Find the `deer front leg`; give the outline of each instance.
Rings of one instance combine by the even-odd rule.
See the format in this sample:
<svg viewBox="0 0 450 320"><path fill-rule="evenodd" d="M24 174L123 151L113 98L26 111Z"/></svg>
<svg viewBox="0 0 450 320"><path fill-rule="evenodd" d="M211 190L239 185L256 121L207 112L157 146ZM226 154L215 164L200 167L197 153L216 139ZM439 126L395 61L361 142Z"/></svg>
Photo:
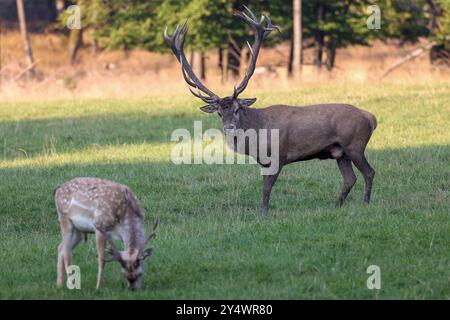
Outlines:
<svg viewBox="0 0 450 320"><path fill-rule="evenodd" d="M261 214L264 216L268 214L269 201L271 190L279 175L280 171L279 170L276 174L272 175L264 175L263 178L263 201L261 210Z"/></svg>
<svg viewBox="0 0 450 320"><path fill-rule="evenodd" d="M103 273L105 262L105 249L106 239L105 235L97 230L96 233L96 242L98 254L98 268L97 283L96 288L98 289L101 287L103 278Z"/></svg>

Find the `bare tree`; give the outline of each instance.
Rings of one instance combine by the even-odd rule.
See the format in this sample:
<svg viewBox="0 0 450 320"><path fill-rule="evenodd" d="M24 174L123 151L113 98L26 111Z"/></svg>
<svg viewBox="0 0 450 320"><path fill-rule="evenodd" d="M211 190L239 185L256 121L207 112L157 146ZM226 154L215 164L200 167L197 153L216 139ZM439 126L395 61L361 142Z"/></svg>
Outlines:
<svg viewBox="0 0 450 320"><path fill-rule="evenodd" d="M199 74L201 79L206 79L205 61L205 57L204 53L197 51L192 51L190 60L190 64L191 64L196 74Z"/></svg>
<svg viewBox="0 0 450 320"><path fill-rule="evenodd" d="M70 30L69 43L69 51L70 61L72 65L76 62L76 58L80 48L81 48L83 44L83 40L82 33L83 35L82 29L77 29L75 28Z"/></svg>
<svg viewBox="0 0 450 320"><path fill-rule="evenodd" d="M293 40L292 47L293 45L292 52L292 73L297 74L301 68L303 61L302 35L302 0L293 0Z"/></svg>
<svg viewBox="0 0 450 320"><path fill-rule="evenodd" d="M23 40L25 53L28 65L27 67L29 76L34 76L35 74L34 65L34 61L33 57L32 50L29 39L26 24L26 19L24 7L23 0L16 0L18 16L20 29Z"/></svg>
<svg viewBox="0 0 450 320"><path fill-rule="evenodd" d="M228 58L227 60L228 54L228 49L226 48L220 48L219 51L219 60L218 67L220 68L221 80L223 82L227 80L228 78Z"/></svg>
<svg viewBox="0 0 450 320"><path fill-rule="evenodd" d="M317 67L321 68L322 64L323 55L324 37L325 36L323 31L318 28L315 33L315 39L316 45L315 58L314 62L317 66ZM321 0L317 4L317 23L319 28L324 21L324 19L325 9L324 4Z"/></svg>
<svg viewBox="0 0 450 320"><path fill-rule="evenodd" d="M438 27L439 29L439 17L442 15L443 11L442 9L436 1L437 0L428 0L426 1L429 7L430 18L429 27L431 33L433 33Z"/></svg>
<svg viewBox="0 0 450 320"><path fill-rule="evenodd" d="M224 51L223 48L219 47L218 50L218 62L217 66L219 70L221 77L221 81L225 80L224 79L224 72L223 67L224 63L223 52Z"/></svg>
<svg viewBox="0 0 450 320"><path fill-rule="evenodd" d="M231 73L232 77L235 78L239 77L240 68L241 64L241 48L235 40L231 35L229 35L228 40L228 57L227 55L228 64L227 62L228 69Z"/></svg>

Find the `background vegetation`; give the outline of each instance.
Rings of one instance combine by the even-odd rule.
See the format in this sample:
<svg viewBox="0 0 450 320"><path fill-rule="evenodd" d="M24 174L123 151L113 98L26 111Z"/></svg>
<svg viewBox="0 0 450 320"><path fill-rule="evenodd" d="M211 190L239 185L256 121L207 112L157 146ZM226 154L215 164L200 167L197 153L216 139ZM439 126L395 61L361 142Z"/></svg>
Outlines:
<svg viewBox="0 0 450 320"><path fill-rule="evenodd" d="M376 32L371 32L366 23L368 15L367 8L373 2L365 0L324 1L303 1L301 16L292 15L294 1L270 0L235 1L217 0L182 0L160 1L76 0L82 9L85 25L102 48L143 48L154 51L168 51L162 39L162 32L166 26L174 26L189 18L190 32L189 48L202 53L212 48L227 49L235 54L228 53L228 66L239 68L240 60L232 57L236 55L240 55L247 39L246 29L232 17L233 10L242 10L244 5L251 7L254 12L269 15L272 20L283 27L283 33L271 38L272 44L293 38L293 19L301 19L303 23L302 33L304 39L310 39L308 45L316 47L314 64L321 66L323 62L329 69L333 69L336 52L340 48L356 44L369 44L372 40L394 38L400 41L416 42L420 36L433 38L440 45L448 46L450 27L449 21L450 11L449 2L445 0L383 0L376 3L382 10L383 27Z"/></svg>
<svg viewBox="0 0 450 320"><path fill-rule="evenodd" d="M313 63L319 67L324 65L330 70L334 68L337 52L342 48L357 44L369 45L375 40L396 39L400 43L417 42L420 36L433 42L437 58L449 60L450 4L448 0L381 0L377 1L357 0L330 1L324 0L311 1L255 0L159 0L155 1L139 0L53 0L44 2L51 14L36 16L37 7L41 9L37 2L25 1L25 8L33 23L31 30L41 32L46 29L34 27L48 21L47 29L56 27L68 34L66 26L67 19L70 14L64 9L75 3L81 8L82 30L71 30L69 40L69 49L72 62L76 60L77 51L83 44L83 37L88 38L95 50L106 49L117 49L128 50L140 48L156 52L169 52L162 38L162 32L166 26L173 28L189 18L190 38L187 45L193 53L199 55L197 64L199 69L204 68L204 55L207 50L216 49L220 50L219 64L226 64L225 72L230 72L235 76L239 75L240 64L249 58L246 46L248 32L232 15L234 10L242 10L244 5L249 6L254 12L269 15L275 23L282 26L283 32L270 38L266 45L273 45L285 41L291 41L290 64L295 60L293 47L296 39L293 26L295 20L302 20L302 27L298 32L302 34L303 46L315 48L315 55ZM382 18L381 29L373 31L367 27L368 6L374 4L380 7ZM17 20L13 0L1 0L0 5L4 6L3 14L8 26ZM302 3L300 12L292 14L295 3Z"/></svg>

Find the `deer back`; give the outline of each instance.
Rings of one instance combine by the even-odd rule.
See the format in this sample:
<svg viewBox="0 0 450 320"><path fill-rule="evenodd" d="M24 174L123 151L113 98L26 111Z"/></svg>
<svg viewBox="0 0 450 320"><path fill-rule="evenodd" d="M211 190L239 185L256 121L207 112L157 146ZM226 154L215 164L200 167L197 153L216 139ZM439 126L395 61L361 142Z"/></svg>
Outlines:
<svg viewBox="0 0 450 320"><path fill-rule="evenodd" d="M76 178L58 187L55 192L55 201L58 213L60 217L70 219L77 228L77 224L87 224L86 231L95 232L95 228L99 227L106 231L110 230L120 223L127 214L136 216L143 219L143 211L136 197L128 187L108 180L95 178Z"/></svg>

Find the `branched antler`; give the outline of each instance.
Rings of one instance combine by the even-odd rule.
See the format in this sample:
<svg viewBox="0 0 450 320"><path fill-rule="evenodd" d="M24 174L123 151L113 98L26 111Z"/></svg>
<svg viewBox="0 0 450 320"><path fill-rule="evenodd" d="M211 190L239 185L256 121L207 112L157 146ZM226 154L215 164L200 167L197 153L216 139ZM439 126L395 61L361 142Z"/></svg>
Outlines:
<svg viewBox="0 0 450 320"><path fill-rule="evenodd" d="M164 32L164 40L169 45L180 64L181 64L183 77L187 84L191 87L197 89L198 93L189 88L192 94L207 103L212 104L217 102L221 99L205 86L200 81L193 71L186 58L183 49L188 29L187 21L181 26L177 26L172 36L169 36L166 28ZM280 31L279 27L273 24L269 17L262 15L259 21L254 13L248 7L244 6L246 12L242 11L237 11L233 14L240 18L252 28L254 33L254 42L252 46L247 42L250 50L251 60L244 77L240 84L234 88L233 98L236 98L244 91L255 70L256 62L263 40L275 29ZM202 92L207 95L202 95Z"/></svg>
<svg viewBox="0 0 450 320"><path fill-rule="evenodd" d="M210 104L218 101L219 97L206 87L201 82L198 78L193 71L186 58L184 52L183 47L186 39L186 35L188 30L187 21L180 27L178 24L172 36L169 36L167 30L167 26L164 32L164 38L165 42L169 45L177 59L181 65L183 77L189 86L197 89L198 93L194 92L191 88L189 88L192 94L205 102ZM199 92L202 92L208 96L205 96Z"/></svg>
<svg viewBox="0 0 450 320"><path fill-rule="evenodd" d="M247 42L247 44L250 50L251 59L248 67L245 74L244 78L238 86L234 88L234 92L233 97L236 98L244 91L247 86L249 81L253 74L256 66L256 62L263 40L269 35L271 31L276 30L280 32L280 28L272 23L269 17L262 15L259 23L256 16L248 7L244 6L247 13L243 11L235 11L234 15L240 18L252 28L254 33L254 42L252 46Z"/></svg>
<svg viewBox="0 0 450 320"><path fill-rule="evenodd" d="M153 226L152 230L148 236L145 243L148 243L153 237L156 233L156 230L159 224L159 218L157 218Z"/></svg>

